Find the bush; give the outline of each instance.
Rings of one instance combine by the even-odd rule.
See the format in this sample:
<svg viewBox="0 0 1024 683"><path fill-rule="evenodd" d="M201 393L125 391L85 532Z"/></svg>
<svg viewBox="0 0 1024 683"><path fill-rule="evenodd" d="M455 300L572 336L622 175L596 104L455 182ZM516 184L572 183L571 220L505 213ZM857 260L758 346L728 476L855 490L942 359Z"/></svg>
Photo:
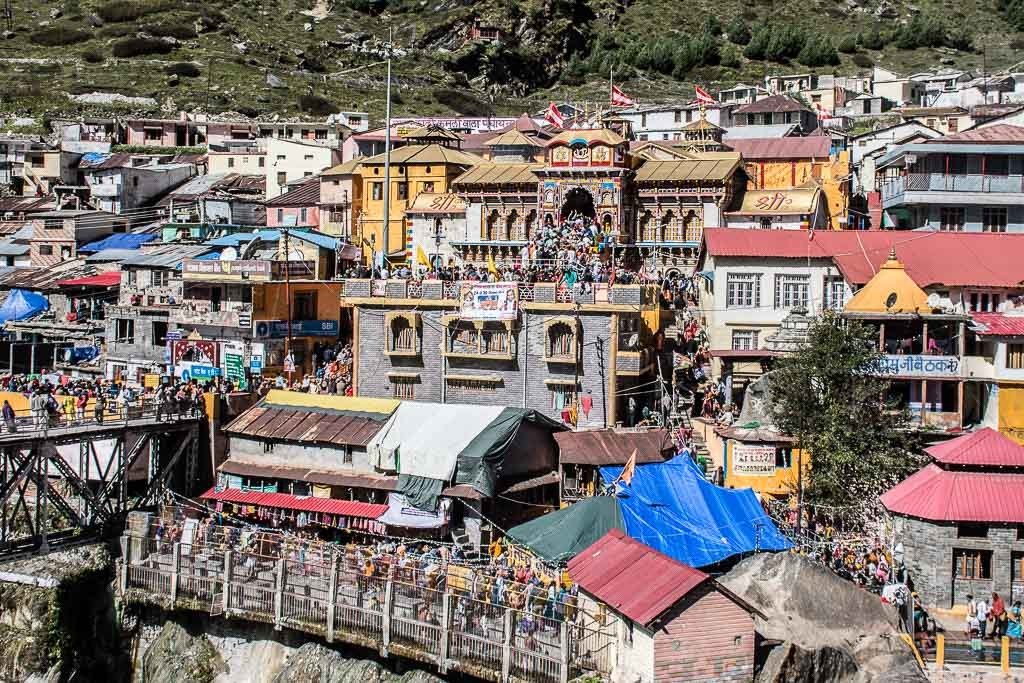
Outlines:
<svg viewBox="0 0 1024 683"><path fill-rule="evenodd" d="M326 98L317 95L307 94L299 97L299 107L301 111L318 116L325 116L339 112L340 110L336 105Z"/></svg>
<svg viewBox="0 0 1024 683"><path fill-rule="evenodd" d="M136 26L129 24L114 24L102 27L99 31L99 36L107 38L113 38L122 37L134 34L136 31Z"/></svg>
<svg viewBox="0 0 1024 683"><path fill-rule="evenodd" d="M200 13L199 20L203 30L208 32L217 30L223 25L228 22L227 16L221 11L204 7Z"/></svg>
<svg viewBox="0 0 1024 683"><path fill-rule="evenodd" d="M838 52L828 36L824 35L806 40L804 45L797 58L800 63L813 67L832 65L836 65L840 63Z"/></svg>
<svg viewBox="0 0 1024 683"><path fill-rule="evenodd" d="M34 44L51 47L75 44L89 40L91 36L90 32L77 27L60 25L40 29L30 34L30 41Z"/></svg>
<svg viewBox="0 0 1024 683"><path fill-rule="evenodd" d="M884 48L887 43L887 36L877 29L862 32L858 37L857 41L862 48L870 50L879 50Z"/></svg>
<svg viewBox="0 0 1024 683"><path fill-rule="evenodd" d="M176 75L184 77L193 78L199 77L202 74L200 68L191 62L181 62L177 63L171 64L164 68L164 72L169 75Z"/></svg>
<svg viewBox="0 0 1024 683"><path fill-rule="evenodd" d="M82 53L82 58L85 62L93 64L105 62L105 55L97 49L88 49Z"/></svg>
<svg viewBox="0 0 1024 683"><path fill-rule="evenodd" d="M452 89L435 89L432 94L435 101L444 104L462 115L471 116L491 116L494 112L489 104L476 98L464 91Z"/></svg>
<svg viewBox="0 0 1024 683"><path fill-rule="evenodd" d="M725 30L728 37L729 41L737 45L747 45L750 41L751 37L751 33L749 28L745 21L738 15L728 24Z"/></svg>
<svg viewBox="0 0 1024 683"><path fill-rule="evenodd" d="M720 59L720 65L729 68L738 68L741 64L741 55L738 49L733 46L726 46L721 50Z"/></svg>
<svg viewBox="0 0 1024 683"><path fill-rule="evenodd" d="M1024 31L1024 0L998 0L997 6L1005 19L1012 27L1019 31Z"/></svg>
<svg viewBox="0 0 1024 683"><path fill-rule="evenodd" d="M869 69L874 67L874 61L867 55L863 53L856 53L852 59L854 65L864 69Z"/></svg>
<svg viewBox="0 0 1024 683"><path fill-rule="evenodd" d="M930 15L920 14L914 16L911 21L898 31L895 43L902 49L914 49L924 47L941 47L947 44L948 40L946 25L938 18Z"/></svg>
<svg viewBox="0 0 1024 683"><path fill-rule="evenodd" d="M97 7L96 12L105 22L129 22L154 13L165 11L174 7L174 3L167 0L113 0Z"/></svg>
<svg viewBox="0 0 1024 683"><path fill-rule="evenodd" d="M167 54L173 50L173 46L165 41L159 39L149 38L139 38L126 38L115 42L112 46L112 55L119 58L129 58L137 56L152 54Z"/></svg>
<svg viewBox="0 0 1024 683"><path fill-rule="evenodd" d="M858 43L857 36L853 34L847 34L841 38L836 46L839 52L850 54L856 53L858 50Z"/></svg>
<svg viewBox="0 0 1024 683"><path fill-rule="evenodd" d="M181 40L186 40L196 38L197 36L195 25L184 21L144 25L142 30L152 35L160 37L172 37Z"/></svg>

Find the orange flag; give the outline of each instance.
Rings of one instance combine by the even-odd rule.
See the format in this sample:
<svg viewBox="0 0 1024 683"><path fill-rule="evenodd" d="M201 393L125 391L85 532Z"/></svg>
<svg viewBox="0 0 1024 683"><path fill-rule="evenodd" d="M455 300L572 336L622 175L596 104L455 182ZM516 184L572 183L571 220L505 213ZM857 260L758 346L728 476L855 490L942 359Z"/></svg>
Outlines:
<svg viewBox="0 0 1024 683"><path fill-rule="evenodd" d="M635 472L636 463L637 449L634 449L631 455L621 473L619 479L623 481L628 485L630 485Z"/></svg>

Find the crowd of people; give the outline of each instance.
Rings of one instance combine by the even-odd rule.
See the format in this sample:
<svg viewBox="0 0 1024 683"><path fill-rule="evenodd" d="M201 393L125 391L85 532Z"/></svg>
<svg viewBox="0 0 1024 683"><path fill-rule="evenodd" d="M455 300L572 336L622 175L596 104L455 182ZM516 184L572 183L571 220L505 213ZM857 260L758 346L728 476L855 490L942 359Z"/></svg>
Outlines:
<svg viewBox="0 0 1024 683"><path fill-rule="evenodd" d="M286 375L279 375L274 378L264 377L256 387L256 393L261 398L273 389L288 390L314 394L352 396L352 370L353 350L351 345L339 342L333 346L326 346L322 349L318 349L314 356L315 371L311 373L294 374L290 382Z"/></svg>

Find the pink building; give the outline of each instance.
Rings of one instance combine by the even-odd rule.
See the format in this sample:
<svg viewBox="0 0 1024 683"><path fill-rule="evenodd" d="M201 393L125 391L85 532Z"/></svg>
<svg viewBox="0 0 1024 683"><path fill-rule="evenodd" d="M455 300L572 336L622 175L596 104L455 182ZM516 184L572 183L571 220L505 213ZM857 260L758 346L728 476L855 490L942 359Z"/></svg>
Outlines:
<svg viewBox="0 0 1024 683"><path fill-rule="evenodd" d="M320 179L317 175L291 185L288 191L266 202L267 227L311 227L318 230L320 226Z"/></svg>

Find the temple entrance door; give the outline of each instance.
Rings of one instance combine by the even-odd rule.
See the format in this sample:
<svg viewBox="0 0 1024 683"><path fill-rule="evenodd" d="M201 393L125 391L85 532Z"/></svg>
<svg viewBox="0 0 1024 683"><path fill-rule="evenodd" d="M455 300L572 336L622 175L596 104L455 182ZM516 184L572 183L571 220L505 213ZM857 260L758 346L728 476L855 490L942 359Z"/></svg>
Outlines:
<svg viewBox="0 0 1024 683"><path fill-rule="evenodd" d="M592 219L596 219L595 205L593 197L590 192L581 187L574 187L567 192L565 196L565 201L562 206L559 219L564 220L573 215L581 215Z"/></svg>

